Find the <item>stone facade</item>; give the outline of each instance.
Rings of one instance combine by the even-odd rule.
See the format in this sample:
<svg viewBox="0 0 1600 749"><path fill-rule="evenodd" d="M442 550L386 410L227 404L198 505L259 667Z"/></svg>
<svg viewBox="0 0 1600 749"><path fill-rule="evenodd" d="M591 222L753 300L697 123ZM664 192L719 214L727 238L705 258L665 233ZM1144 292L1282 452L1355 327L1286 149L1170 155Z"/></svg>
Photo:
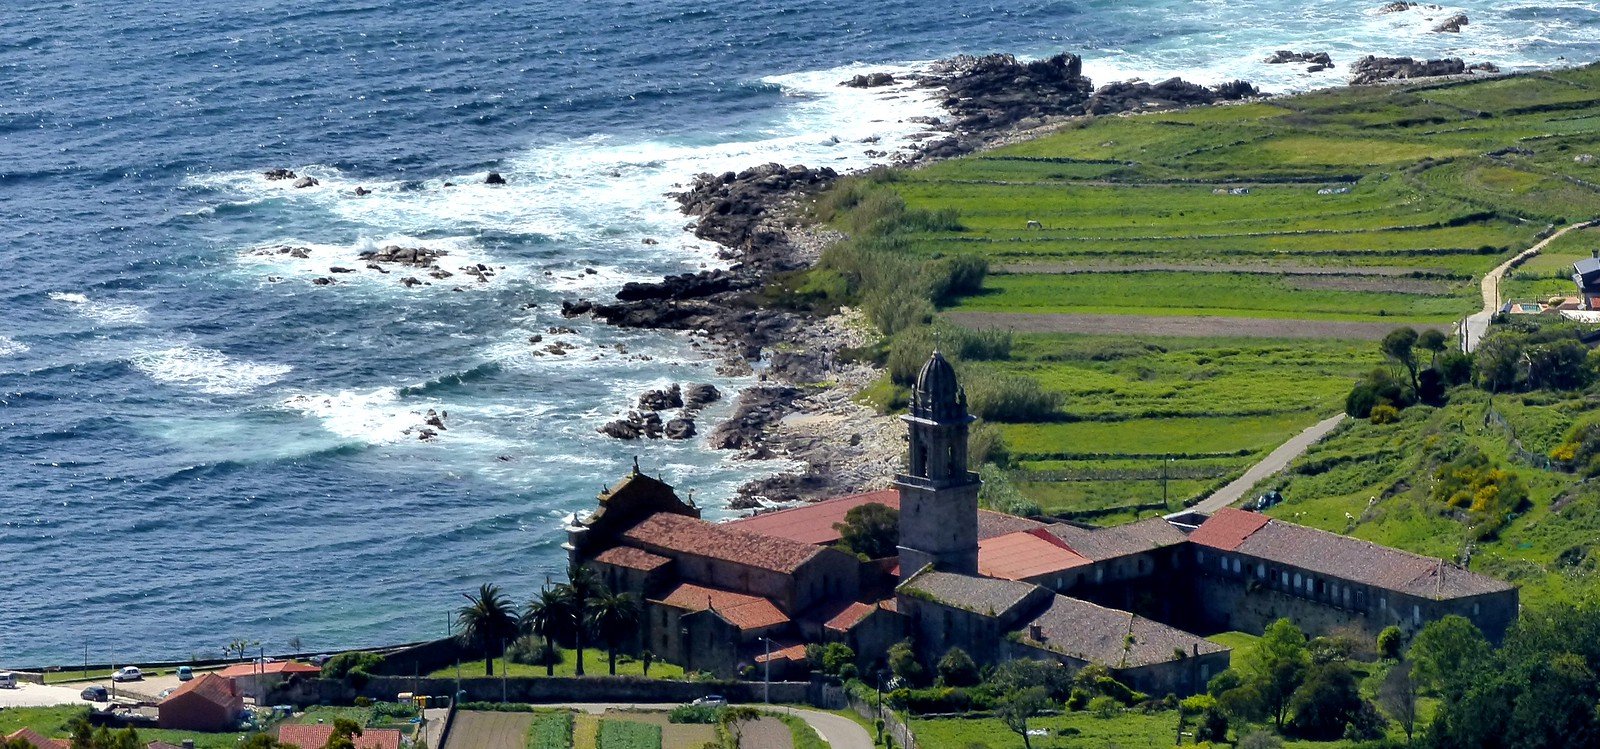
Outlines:
<svg viewBox="0 0 1600 749"><path fill-rule="evenodd" d="M907 471L895 477L895 485L900 493L900 524L899 557L902 580L931 565L936 569L974 575L978 573L978 495L981 483L976 473L967 470L968 430L973 418L967 412L965 395L957 383L953 367L936 351L919 373L913 392L909 412L904 418L908 426L910 444Z"/></svg>

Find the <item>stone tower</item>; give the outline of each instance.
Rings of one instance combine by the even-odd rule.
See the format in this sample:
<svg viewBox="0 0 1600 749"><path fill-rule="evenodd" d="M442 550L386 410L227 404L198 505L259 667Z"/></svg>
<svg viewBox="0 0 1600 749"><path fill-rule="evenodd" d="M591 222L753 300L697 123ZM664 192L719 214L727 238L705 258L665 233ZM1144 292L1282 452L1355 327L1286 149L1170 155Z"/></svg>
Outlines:
<svg viewBox="0 0 1600 749"><path fill-rule="evenodd" d="M938 570L976 575L978 550L977 525L978 494L981 484L977 474L968 470L968 430L972 418L967 411L965 394L957 382L953 366L936 350L919 372L911 398L909 414L903 417L909 428L910 455L906 472L896 476L895 485L900 494L899 547L900 576L903 581L930 563Z"/></svg>

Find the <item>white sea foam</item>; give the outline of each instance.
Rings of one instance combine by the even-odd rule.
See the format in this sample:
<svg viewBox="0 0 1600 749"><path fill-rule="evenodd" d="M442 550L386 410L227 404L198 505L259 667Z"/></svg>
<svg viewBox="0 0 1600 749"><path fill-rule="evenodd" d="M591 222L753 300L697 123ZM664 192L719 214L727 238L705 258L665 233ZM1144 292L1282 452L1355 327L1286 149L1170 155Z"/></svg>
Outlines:
<svg viewBox="0 0 1600 749"><path fill-rule="evenodd" d="M345 390L329 394L301 394L285 399L282 406L320 420L325 429L344 438L375 444L418 439L418 431L425 426L426 410L437 404L402 403L398 388L385 387L366 391Z"/></svg>
<svg viewBox="0 0 1600 749"><path fill-rule="evenodd" d="M7 336L0 335L0 356L11 356L27 352L30 347L23 343Z"/></svg>
<svg viewBox="0 0 1600 749"><path fill-rule="evenodd" d="M467 237L452 237L424 239L403 234L392 234L378 238L365 238L351 244L330 244L301 241L289 238L246 249L237 254L240 265L262 270L263 275L304 281L315 278L332 278L337 286L406 289L401 280L413 276L427 286L443 289L484 289L526 275L527 270L523 265L509 266L488 254ZM406 247L422 247L447 253L435 262L440 269L453 275L442 279L433 278L427 269L394 263L381 263L383 271L368 268L368 261L361 257L362 253L376 251L391 245ZM464 269L483 265L491 271L480 281ZM338 273L331 271L335 266L353 271ZM304 258L292 253L289 249L304 251Z"/></svg>
<svg viewBox="0 0 1600 749"><path fill-rule="evenodd" d="M206 393L224 395L244 394L280 379L293 369L288 365L255 363L234 358L213 349L184 345L148 349L134 355L130 360L135 368L159 382L195 389Z"/></svg>
<svg viewBox="0 0 1600 749"><path fill-rule="evenodd" d="M48 295L51 300L65 303L73 306L79 315L107 326L127 326L143 324L149 320L149 311L142 307L134 304L96 301L81 293L53 292Z"/></svg>

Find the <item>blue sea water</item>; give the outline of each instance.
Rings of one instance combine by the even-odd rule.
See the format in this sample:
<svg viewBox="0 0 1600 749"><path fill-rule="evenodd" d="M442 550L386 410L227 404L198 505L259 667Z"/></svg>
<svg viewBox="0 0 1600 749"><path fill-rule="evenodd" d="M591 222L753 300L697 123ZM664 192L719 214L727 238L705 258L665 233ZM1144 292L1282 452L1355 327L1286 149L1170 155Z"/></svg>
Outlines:
<svg viewBox="0 0 1600 749"><path fill-rule="evenodd" d="M736 485L785 466L734 462L696 442L617 443L593 429L647 388L692 380L738 388L680 334L617 330L558 317L560 299L605 295L625 282L717 264L715 249L693 239L664 193L695 174L773 161L861 167L867 148L900 148L937 105L916 90L843 90L834 84L859 71L903 68L957 52L1083 53L1096 80L1177 74L1209 83L1243 76L1278 91L1338 83L1339 75L1259 63L1274 48L1329 50L1342 65L1362 53L1458 55L1514 69L1593 60L1600 52L1600 4L1565 0L1480 1L1378 16L1378 3L1166 0L980 3L925 0L709 3L638 0L245 0L226 3L8 1L0 20L0 662L11 666L104 661L213 655L240 636L283 650L292 638L315 650L441 635L461 592L493 580L520 599L563 567L561 521L625 471L633 455L717 514ZM446 269L477 262L502 270L487 284L457 276L410 290L397 283L407 272L340 274L332 287L310 283L336 265L361 269L358 252L392 243L447 249ZM414 436L428 408L448 412L447 431L426 444ZM302 191L260 175L283 166L321 181ZM1428 27L1455 11L1473 19L1462 35L1429 33ZM528 337L576 343L566 356L537 355ZM306 259L255 253L284 243L311 249ZM510 185L481 185L488 170L504 172Z"/></svg>

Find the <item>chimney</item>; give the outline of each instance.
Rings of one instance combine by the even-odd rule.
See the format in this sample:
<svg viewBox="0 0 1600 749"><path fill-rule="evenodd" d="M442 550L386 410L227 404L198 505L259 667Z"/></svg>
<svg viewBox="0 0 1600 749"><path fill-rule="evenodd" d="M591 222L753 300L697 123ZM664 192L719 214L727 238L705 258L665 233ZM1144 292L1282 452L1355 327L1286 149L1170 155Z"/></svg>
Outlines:
<svg viewBox="0 0 1600 749"><path fill-rule="evenodd" d="M1198 642L1192 644L1192 650L1194 658L1199 656L1198 647Z"/></svg>
<svg viewBox="0 0 1600 749"><path fill-rule="evenodd" d="M1044 642L1045 640L1041 625L1035 623L1029 625L1029 638L1037 642Z"/></svg>

